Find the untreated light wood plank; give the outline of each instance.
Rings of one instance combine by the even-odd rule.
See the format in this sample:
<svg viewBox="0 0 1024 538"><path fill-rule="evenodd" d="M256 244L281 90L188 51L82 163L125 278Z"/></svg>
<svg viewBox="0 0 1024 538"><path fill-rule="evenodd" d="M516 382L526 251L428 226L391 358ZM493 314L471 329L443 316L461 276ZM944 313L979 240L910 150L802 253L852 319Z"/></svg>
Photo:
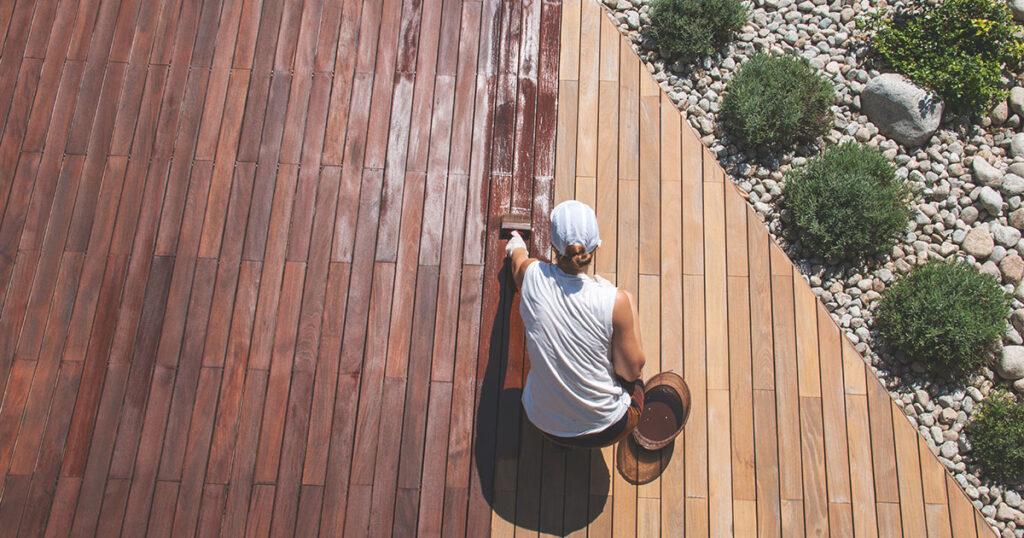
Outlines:
<svg viewBox="0 0 1024 538"><path fill-rule="evenodd" d="M919 536L926 532L925 510L919 456L918 441L919 437L914 429L904 417L900 416L901 412L897 406L892 401L894 442L896 457L901 519L904 536Z"/></svg>

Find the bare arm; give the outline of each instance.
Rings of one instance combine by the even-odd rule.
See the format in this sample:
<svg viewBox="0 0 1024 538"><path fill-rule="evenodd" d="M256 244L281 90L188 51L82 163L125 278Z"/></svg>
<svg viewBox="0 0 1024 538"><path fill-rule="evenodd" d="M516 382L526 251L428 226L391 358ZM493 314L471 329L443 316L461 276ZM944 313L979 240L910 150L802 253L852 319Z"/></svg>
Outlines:
<svg viewBox="0 0 1024 538"><path fill-rule="evenodd" d="M612 360L615 373L626 381L635 381L641 377L645 359L639 335L639 320L636 305L632 295L625 291L620 289L617 293L613 312Z"/></svg>
<svg viewBox="0 0 1024 538"><path fill-rule="evenodd" d="M526 248L515 248L512 252L510 259L510 266L517 289L521 289L523 280L527 267L532 263L537 261L537 259L529 257L528 252Z"/></svg>

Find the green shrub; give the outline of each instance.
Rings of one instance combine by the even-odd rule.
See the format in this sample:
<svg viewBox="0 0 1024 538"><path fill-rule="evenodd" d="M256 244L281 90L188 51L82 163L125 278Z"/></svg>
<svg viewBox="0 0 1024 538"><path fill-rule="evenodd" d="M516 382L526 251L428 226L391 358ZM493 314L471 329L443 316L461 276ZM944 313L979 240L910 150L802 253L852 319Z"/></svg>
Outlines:
<svg viewBox="0 0 1024 538"><path fill-rule="evenodd" d="M792 169L787 175L784 194L784 204L791 212L802 243L818 255L827 259L852 258L873 254L888 249L906 225L910 214L907 204L909 192L904 181L896 177L894 168L877 149L850 142L830 149L804 167Z"/></svg>
<svg viewBox="0 0 1024 538"><path fill-rule="evenodd" d="M978 462L987 474L1010 485L1014 485L1024 481L1024 402L1014 401L1012 396L1004 392L992 394L982 402L977 415L967 425L966 432L973 448L972 453L973 459Z"/></svg>
<svg viewBox="0 0 1024 538"><path fill-rule="evenodd" d="M998 100L1006 96L999 83L1003 69L1019 69L1024 51L1024 42L1019 37L1010 12L1004 0L947 0L937 5L924 0L911 0L908 6L897 11L891 17L875 20L874 27L876 32L872 40L873 46L893 67L921 85L939 94L953 111L984 113Z"/></svg>
<svg viewBox="0 0 1024 538"><path fill-rule="evenodd" d="M817 74L805 59L787 55L774 56L759 52L742 65L728 86L722 102L722 116L726 127L746 145L770 150L788 146L801 139L812 139L829 131L832 121L830 106L834 100L834 90L831 83Z"/></svg>
<svg viewBox="0 0 1024 538"><path fill-rule="evenodd" d="M962 262L946 262L932 261L913 270L884 293L876 315L876 324L890 345L911 359L920 360L934 374L944 377L963 376L975 370L985 362L987 351L998 343L1006 328L1006 319L1009 314L1009 299L995 279L978 271Z"/></svg>
<svg viewBox="0 0 1024 538"><path fill-rule="evenodd" d="M739 30L747 21L748 11L740 0L653 0L650 5L650 24L644 31L645 35L655 39L663 56L673 59L691 61L701 56L709 55L731 38L735 31Z"/></svg>

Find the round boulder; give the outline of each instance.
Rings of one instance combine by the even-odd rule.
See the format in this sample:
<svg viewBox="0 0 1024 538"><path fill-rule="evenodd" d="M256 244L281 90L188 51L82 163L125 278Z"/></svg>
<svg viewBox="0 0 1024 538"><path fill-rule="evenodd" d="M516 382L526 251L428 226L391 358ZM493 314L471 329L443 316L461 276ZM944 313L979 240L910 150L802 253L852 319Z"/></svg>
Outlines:
<svg viewBox="0 0 1024 538"><path fill-rule="evenodd" d="M937 96L928 92L901 75L887 72L867 82L861 96L862 110L878 128L880 132L902 144L910 146L920 146L926 142L940 125L943 109L943 102Z"/></svg>
<svg viewBox="0 0 1024 538"><path fill-rule="evenodd" d="M1000 193L991 187L985 186L978 190L978 198L976 202L992 216L999 216L1002 212L1003 199Z"/></svg>
<svg viewBox="0 0 1024 538"><path fill-rule="evenodd" d="M1024 260L1017 253L1013 253L1003 258L999 263L999 269L1005 281L1013 283L1020 282L1024 276Z"/></svg>
<svg viewBox="0 0 1024 538"><path fill-rule="evenodd" d="M1002 377L1011 381L1024 378L1024 346L1008 346L1004 347L999 360L996 366L997 373Z"/></svg>
<svg viewBox="0 0 1024 538"><path fill-rule="evenodd" d="M962 248L969 254L980 260L988 257L992 252L994 248L994 240L989 230L983 226L978 226L970 230L964 238L962 244Z"/></svg>
<svg viewBox="0 0 1024 538"><path fill-rule="evenodd" d="M1015 20L1024 22L1024 0L1009 0L1008 4L1012 13L1012 15Z"/></svg>
<svg viewBox="0 0 1024 538"><path fill-rule="evenodd" d="M1010 153L1011 157L1020 157L1024 156L1024 133L1017 133L1011 138Z"/></svg>
<svg viewBox="0 0 1024 538"><path fill-rule="evenodd" d="M977 183L984 186L995 188L1000 188L1004 179L1004 174L998 169L993 166L980 156L976 156L972 162L972 170Z"/></svg>
<svg viewBox="0 0 1024 538"><path fill-rule="evenodd" d="M1016 196L1014 195L1024 194L1024 177L1011 173L1007 173L1003 178L1003 180L1001 188L1002 192L1010 196ZM1020 133L1018 136L1024 135L1024 133ZM1024 138L1022 138L1022 144L1024 144Z"/></svg>
<svg viewBox="0 0 1024 538"><path fill-rule="evenodd" d="M1019 115L1024 115L1024 87L1016 86L1011 89L1008 102L1010 107L1013 112ZM1022 7L1024 7L1024 0L1016 0L1021 3Z"/></svg>

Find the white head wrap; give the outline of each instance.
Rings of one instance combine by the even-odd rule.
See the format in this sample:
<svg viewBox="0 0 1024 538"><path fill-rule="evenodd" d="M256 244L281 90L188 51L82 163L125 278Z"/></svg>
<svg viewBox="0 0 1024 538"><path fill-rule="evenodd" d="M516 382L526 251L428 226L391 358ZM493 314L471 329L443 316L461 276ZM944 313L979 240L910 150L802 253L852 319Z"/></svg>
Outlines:
<svg viewBox="0 0 1024 538"><path fill-rule="evenodd" d="M582 245L587 253L591 252L601 244L596 216L594 210L584 203L574 200L570 200L558 204L553 210L550 217L551 229L551 243L557 252L563 254L569 245Z"/></svg>

